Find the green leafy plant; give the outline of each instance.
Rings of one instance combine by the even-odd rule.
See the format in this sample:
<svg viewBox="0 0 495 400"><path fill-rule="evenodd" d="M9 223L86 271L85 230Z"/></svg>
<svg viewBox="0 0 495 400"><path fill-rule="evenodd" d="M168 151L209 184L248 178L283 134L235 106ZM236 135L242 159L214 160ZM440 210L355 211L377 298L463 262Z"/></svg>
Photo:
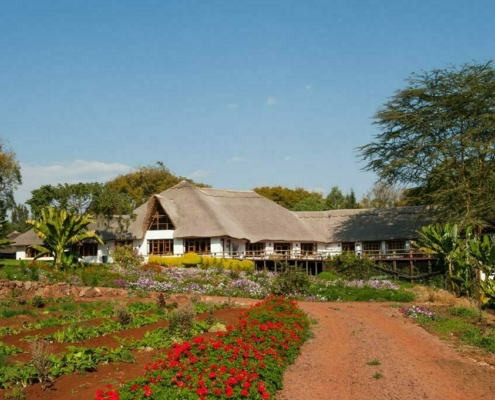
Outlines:
<svg viewBox="0 0 495 400"><path fill-rule="evenodd" d="M311 279L307 273L302 269L287 263L280 263L281 272L279 274L275 279L272 289L273 294L280 295L284 295L305 294L308 290L311 284Z"/></svg>
<svg viewBox="0 0 495 400"><path fill-rule="evenodd" d="M31 305L34 307L39 308L43 308L45 305L45 301L42 296L36 295L36 297L35 295L31 301Z"/></svg>

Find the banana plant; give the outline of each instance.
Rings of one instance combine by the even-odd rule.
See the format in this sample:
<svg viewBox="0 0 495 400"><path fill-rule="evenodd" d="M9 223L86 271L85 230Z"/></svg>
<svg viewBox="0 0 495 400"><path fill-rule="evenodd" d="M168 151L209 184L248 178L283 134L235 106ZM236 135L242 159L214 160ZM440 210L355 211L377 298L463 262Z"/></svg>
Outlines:
<svg viewBox="0 0 495 400"><path fill-rule="evenodd" d="M419 239L416 246L427 254L433 255L437 257L439 261L445 265L448 272L453 291L455 291L455 283L461 276L455 274L456 264L459 268L466 256L464 240L459 235L457 224L447 224L443 226L438 223L423 227L418 233Z"/></svg>
<svg viewBox="0 0 495 400"><path fill-rule="evenodd" d="M482 304L495 303L495 283L494 279L495 271L495 238L492 236L485 235L481 241L476 237L471 238L468 243L471 261L474 266L482 273L480 277L481 295L481 299Z"/></svg>
<svg viewBox="0 0 495 400"><path fill-rule="evenodd" d="M39 258L49 254L54 258L53 264L56 270L61 266L70 265L74 259L82 258L70 248L87 239L92 239L97 241L98 243L103 244L102 240L95 231L88 230L88 225L95 222L89 216L50 207L47 207L41 210L41 216L39 220L27 220L26 222L33 226L35 232L43 242L43 245L33 245L32 247L40 252L35 258Z"/></svg>

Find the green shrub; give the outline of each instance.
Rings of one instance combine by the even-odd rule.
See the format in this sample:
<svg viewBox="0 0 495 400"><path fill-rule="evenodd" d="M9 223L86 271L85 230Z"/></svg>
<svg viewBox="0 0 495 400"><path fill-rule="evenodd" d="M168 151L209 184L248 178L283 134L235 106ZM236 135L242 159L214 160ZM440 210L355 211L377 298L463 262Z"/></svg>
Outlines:
<svg viewBox="0 0 495 400"><path fill-rule="evenodd" d="M344 279L351 280L369 280L371 277L383 273L376 268L375 259L365 256L357 257L355 253L349 252L343 253L335 256L327 263L326 270L335 272L342 276Z"/></svg>
<svg viewBox="0 0 495 400"><path fill-rule="evenodd" d="M168 257L164 256L153 256L153 255L149 257L148 262L150 264L157 264L164 267L178 267L182 266L183 262L183 257L172 256Z"/></svg>
<svg viewBox="0 0 495 400"><path fill-rule="evenodd" d="M280 295L306 294L311 284L311 277L302 269L284 262L283 263L279 263L281 271L274 281L272 289L273 294Z"/></svg>
<svg viewBox="0 0 495 400"><path fill-rule="evenodd" d="M317 275L317 278L325 280L334 281L338 279L339 279L339 277L335 272L331 271L324 271Z"/></svg>
<svg viewBox="0 0 495 400"><path fill-rule="evenodd" d="M119 246L114 249L112 253L113 262L122 268L127 269L134 268L138 268L144 260L142 256L139 255L137 249L134 249L132 245L125 245L123 246Z"/></svg>
<svg viewBox="0 0 495 400"><path fill-rule="evenodd" d="M250 272L254 271L255 267L255 265L253 261L245 259L247 260L241 260L241 269L246 272Z"/></svg>
<svg viewBox="0 0 495 400"><path fill-rule="evenodd" d="M174 311L170 314L169 323L169 329L172 335L182 336L187 335L194 325L195 310L193 303L188 303L187 305L181 308Z"/></svg>
<svg viewBox="0 0 495 400"><path fill-rule="evenodd" d="M41 296L37 295L36 296L35 295L31 301L32 306L38 308L42 308L45 306L45 302L43 298Z"/></svg>
<svg viewBox="0 0 495 400"><path fill-rule="evenodd" d="M186 266L196 266L201 263L201 257L197 254L193 252L190 252L188 253L182 257L182 264Z"/></svg>

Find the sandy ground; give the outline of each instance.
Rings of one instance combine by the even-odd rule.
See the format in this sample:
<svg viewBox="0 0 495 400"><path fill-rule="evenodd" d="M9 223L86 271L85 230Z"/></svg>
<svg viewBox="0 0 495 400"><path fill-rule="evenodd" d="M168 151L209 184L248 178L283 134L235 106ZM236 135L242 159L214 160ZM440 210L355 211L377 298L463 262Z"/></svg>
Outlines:
<svg viewBox="0 0 495 400"><path fill-rule="evenodd" d="M451 345L428 333L424 329L405 318L395 309L386 304L370 303L300 303L301 307L313 318L318 319L318 324L313 326L314 338L304 345L301 356L286 372L284 378L284 390L277 395L278 400L385 399L438 399L442 400L495 399L495 370L489 365L477 362L467 356L461 356ZM380 361L380 365L366 364L375 359Z"/></svg>

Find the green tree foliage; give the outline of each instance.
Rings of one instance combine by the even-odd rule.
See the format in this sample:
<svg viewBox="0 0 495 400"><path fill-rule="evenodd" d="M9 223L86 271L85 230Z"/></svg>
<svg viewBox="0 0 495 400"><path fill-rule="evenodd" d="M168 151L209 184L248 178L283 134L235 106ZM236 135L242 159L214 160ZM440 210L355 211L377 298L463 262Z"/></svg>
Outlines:
<svg viewBox="0 0 495 400"><path fill-rule="evenodd" d="M389 185L383 182L376 182L373 186L362 198L360 202L361 207L366 208L378 208L399 207L405 205L404 195L403 190L393 185Z"/></svg>
<svg viewBox="0 0 495 400"><path fill-rule="evenodd" d="M305 198L310 197L316 197L321 199L322 195L317 192L310 192L303 188L290 189L285 187L280 186L276 186L272 187L265 186L263 187L257 187L253 189L256 193L267 198L288 209L293 210L299 202Z"/></svg>
<svg viewBox="0 0 495 400"><path fill-rule="evenodd" d="M13 193L18 185L22 184L22 180L19 162L16 159L16 154L12 149L8 148L4 140L0 137L0 219L5 219L6 211L15 205Z"/></svg>
<svg viewBox="0 0 495 400"><path fill-rule="evenodd" d="M320 197L316 196L308 196L310 197L306 197L301 200L294 206L293 211L321 211L325 210L325 204L324 200Z"/></svg>
<svg viewBox="0 0 495 400"><path fill-rule="evenodd" d="M495 219L495 202L492 197L495 192L495 71L491 62L481 64L475 63L411 75L406 88L398 91L375 115L375 123L382 132L375 137L375 141L359 148L361 158L367 162L365 170L376 172L382 182L413 187L407 196L414 197L417 204L432 205L431 211L439 221L456 223L463 228L475 224L478 236L484 227L493 226Z"/></svg>
<svg viewBox="0 0 495 400"><path fill-rule="evenodd" d="M359 208L359 204L357 203L355 193L351 187L350 194L344 195L338 186L333 186L330 192L327 196L325 200L325 210L350 209Z"/></svg>
<svg viewBox="0 0 495 400"><path fill-rule="evenodd" d="M345 197L342 192L339 188L338 186L333 186L335 187L332 187L330 192L327 196L325 200L326 204L326 209L330 210L339 209L344 209L345 207Z"/></svg>
<svg viewBox="0 0 495 400"><path fill-rule="evenodd" d="M130 198L124 193L119 193L114 191L105 184L94 182L86 183L50 185L44 185L39 188L32 191L32 196L26 203L30 206L34 218L40 218L44 208L49 207L53 207L60 210L65 210L70 213L89 214L115 233L119 237L124 237L129 224L130 218L134 205Z"/></svg>
<svg viewBox="0 0 495 400"><path fill-rule="evenodd" d="M184 180L201 187L208 187L210 186L195 182L190 179L172 174L161 162L157 162L157 166L150 166L140 167L135 171L127 174L121 175L106 183L106 187L113 192L126 194L132 201L135 208L145 203L152 195L160 193Z"/></svg>
<svg viewBox="0 0 495 400"><path fill-rule="evenodd" d="M103 244L102 240L95 231L88 230L88 225L95 222L90 217L61 209L57 209L53 207L47 207L41 210L40 220L28 220L28 224L32 225L35 232L43 242L43 246L37 245L31 246L40 252L36 258L42 257L47 254L53 256L55 269L69 265L80 256L76 253L70 251L70 248L87 239L91 239L95 240L99 243Z"/></svg>
<svg viewBox="0 0 495 400"><path fill-rule="evenodd" d="M9 231L11 232L16 231L22 233L27 231L32 227L26 222L29 218L29 210L25 205L21 204L17 204L12 208L11 215L11 221L9 225Z"/></svg>
<svg viewBox="0 0 495 400"><path fill-rule="evenodd" d="M5 220L1 221L0 222L0 249L4 248L8 248L12 245L13 241L7 238L6 237L7 233L7 229L6 228L8 224Z"/></svg>

